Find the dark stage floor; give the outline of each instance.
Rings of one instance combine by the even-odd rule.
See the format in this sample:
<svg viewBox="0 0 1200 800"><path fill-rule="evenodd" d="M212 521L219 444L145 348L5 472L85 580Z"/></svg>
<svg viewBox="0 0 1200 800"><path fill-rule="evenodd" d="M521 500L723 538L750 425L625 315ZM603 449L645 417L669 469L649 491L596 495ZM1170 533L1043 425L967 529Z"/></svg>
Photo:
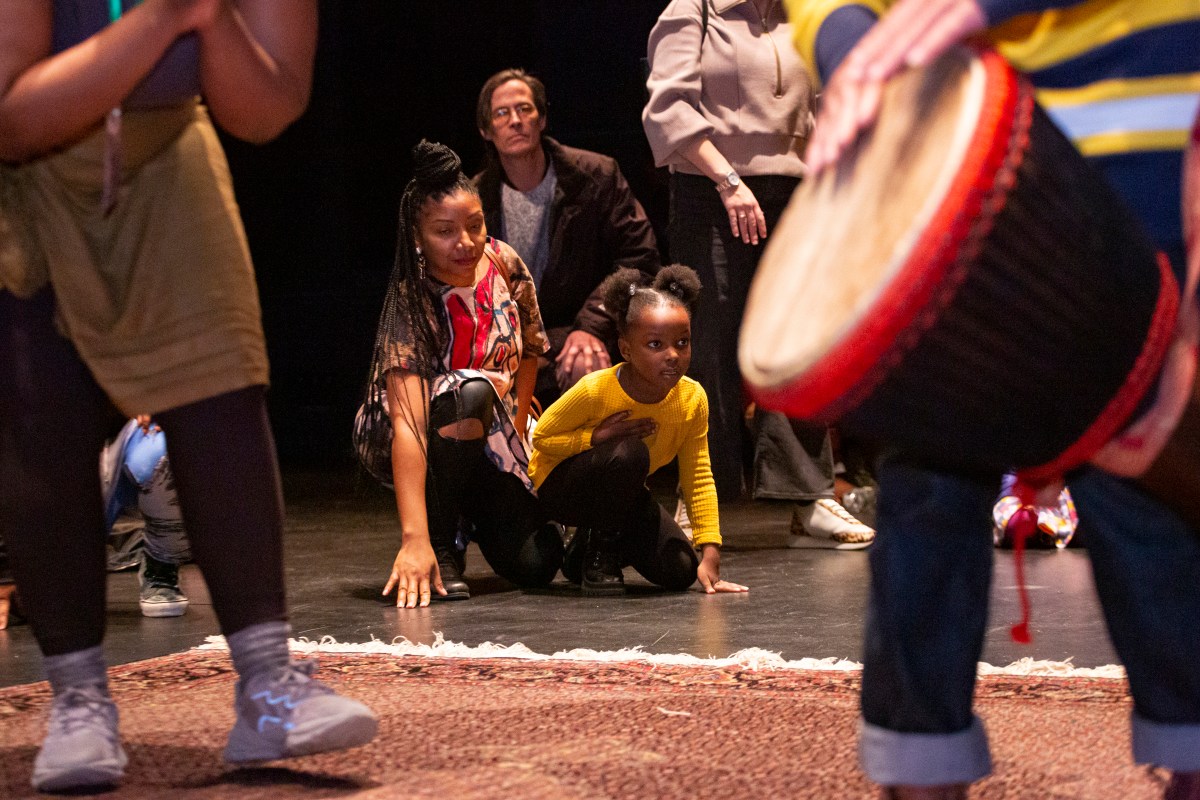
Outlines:
<svg viewBox="0 0 1200 800"><path fill-rule="evenodd" d="M288 584L294 635L354 642L401 637L428 644L439 632L448 640L469 644L521 642L541 654L576 648L611 650L639 646L650 652L723 657L743 648L756 647L778 652L788 659L838 657L860 660L862 619L867 587L867 551L790 550L785 546L789 509L783 505L758 505L722 510L722 526L727 544L722 558L723 576L752 587L748 595L664 594L629 579L634 591L624 598L585 599L562 581L546 592L524 593L493 576L474 547L467 556L473 598L467 602L439 603L427 609L400 610L378 597L399 543L392 495L347 475L290 472L285 478L288 512L286 532ZM1019 615L1010 553L998 552L991 621L984 661L1002 666L1022 657L1072 662L1081 668L1116 663L1094 595L1086 551L1028 553L1027 577L1034 610L1032 646L1013 644L1007 630ZM199 644L217 629L198 571L189 565L182 576L192 604L184 618L143 619L138 608L136 574L110 575L108 658L116 664L177 652ZM36 647L27 625L0 632L0 686L32 681L41 677Z"/></svg>

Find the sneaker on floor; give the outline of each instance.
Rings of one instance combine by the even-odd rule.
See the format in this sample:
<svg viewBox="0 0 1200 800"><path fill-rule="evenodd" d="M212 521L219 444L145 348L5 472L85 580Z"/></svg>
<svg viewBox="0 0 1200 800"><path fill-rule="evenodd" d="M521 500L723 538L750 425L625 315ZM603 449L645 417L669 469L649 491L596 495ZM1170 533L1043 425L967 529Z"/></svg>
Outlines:
<svg viewBox="0 0 1200 800"><path fill-rule="evenodd" d="M797 504L793 513L790 528L789 546L797 548L822 548L842 550L857 550L867 548L875 539L875 531L852 515L833 499L820 499L813 502Z"/></svg>
<svg viewBox="0 0 1200 800"><path fill-rule="evenodd" d="M143 550L142 559L138 574L140 586L139 604L143 615L147 617L171 617L184 615L189 601L179 587L179 569L178 565L156 560Z"/></svg>
<svg viewBox="0 0 1200 800"><path fill-rule="evenodd" d="M337 695L330 687L312 677L317 662L306 659L255 676L248 682L238 680L235 703L237 719L224 752L225 760L232 763L265 761L361 746L374 738L377 730L377 718L366 706L354 700Z"/></svg>
<svg viewBox="0 0 1200 800"><path fill-rule="evenodd" d="M115 785L123 778L127 757L119 741L117 710L106 690L99 686L69 687L54 698L51 706L48 732L34 763L32 785L37 791L56 792Z"/></svg>
<svg viewBox="0 0 1200 800"><path fill-rule="evenodd" d="M679 526L690 543L693 539L693 534L692 525L685 502L681 498L677 500L677 504L674 516L674 520Z"/></svg>
<svg viewBox="0 0 1200 800"><path fill-rule="evenodd" d="M1034 548L1065 548L1072 540L1078 527L1078 516L1069 489L1064 486L1054 506L1032 506L1037 516L1037 529L1025 545ZM1009 523L1016 512L1023 507L1022 501L1015 496L1005 495L998 500L993 509L993 537L995 546L1002 548L1013 548L1015 541L1014 534L1009 531Z"/></svg>

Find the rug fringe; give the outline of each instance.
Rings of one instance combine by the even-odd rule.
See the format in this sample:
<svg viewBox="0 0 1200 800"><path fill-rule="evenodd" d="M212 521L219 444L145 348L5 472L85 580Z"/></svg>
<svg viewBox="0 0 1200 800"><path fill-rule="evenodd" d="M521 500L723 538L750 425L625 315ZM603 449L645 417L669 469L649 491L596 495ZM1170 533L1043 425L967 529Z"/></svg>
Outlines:
<svg viewBox="0 0 1200 800"><path fill-rule="evenodd" d="M532 661L635 662L656 665L682 666L737 667L754 670L794 670L853 671L862 669L861 663L837 658L785 660L780 653L758 648L740 650L725 658L699 657L688 654L658 654L644 652L640 646L613 651L603 651L581 648L547 654L537 653L523 644L504 645L488 642L475 646L446 640L441 633L436 633L433 644L420 644L399 636L389 642L372 637L369 642L359 643L340 642L328 636L315 641L304 637L288 641L292 650L299 653L362 654L440 658L508 658ZM1000 668L980 661L978 671L980 676L997 675L1080 677L1119 679L1125 678L1124 668L1116 664L1092 668L1078 668L1070 661L1045 661L1026 657ZM227 650L223 636L210 636L197 650Z"/></svg>

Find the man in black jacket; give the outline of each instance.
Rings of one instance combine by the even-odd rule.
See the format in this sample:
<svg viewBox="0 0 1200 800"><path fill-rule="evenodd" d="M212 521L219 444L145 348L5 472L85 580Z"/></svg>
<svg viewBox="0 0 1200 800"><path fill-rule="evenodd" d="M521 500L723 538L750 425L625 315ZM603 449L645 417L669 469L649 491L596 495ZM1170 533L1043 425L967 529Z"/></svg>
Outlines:
<svg viewBox="0 0 1200 800"><path fill-rule="evenodd" d="M552 346L540 371L536 395L545 406L587 373L610 366L617 353L615 323L603 308L598 289L603 279L620 267L633 267L653 275L660 265L654 234L644 211L612 158L593 152L564 146L543 134L546 126L546 92L540 80L516 68L494 74L482 87L477 107L477 125L489 148L485 169L477 176L488 232L512 245L529 267L537 286L539 306Z"/></svg>

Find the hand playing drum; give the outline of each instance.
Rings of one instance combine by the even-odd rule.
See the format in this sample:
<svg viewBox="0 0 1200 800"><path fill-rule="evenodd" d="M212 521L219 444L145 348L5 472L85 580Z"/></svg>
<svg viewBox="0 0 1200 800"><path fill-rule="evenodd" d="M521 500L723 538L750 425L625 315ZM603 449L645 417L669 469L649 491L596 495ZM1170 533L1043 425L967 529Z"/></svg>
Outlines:
<svg viewBox="0 0 1200 800"><path fill-rule="evenodd" d="M823 91L821 107L806 156L807 165L815 174L835 162L863 130L873 125L878 116L883 87L888 80L907 67L921 66L930 63L955 44L985 28L988 23L976 0L900 0L852 50Z"/></svg>
<svg viewBox="0 0 1200 800"><path fill-rule="evenodd" d="M813 422L834 422L864 438L895 444L941 463L996 469L1042 467L1047 479L1080 464L1122 428L1156 375L1173 333L1179 293L1172 272L1143 234L1132 214L1034 103L1033 90L998 54L957 46L927 67L901 72L883 88L877 126L836 164L800 186L772 235L751 291L739 346L740 367L758 403Z"/></svg>

